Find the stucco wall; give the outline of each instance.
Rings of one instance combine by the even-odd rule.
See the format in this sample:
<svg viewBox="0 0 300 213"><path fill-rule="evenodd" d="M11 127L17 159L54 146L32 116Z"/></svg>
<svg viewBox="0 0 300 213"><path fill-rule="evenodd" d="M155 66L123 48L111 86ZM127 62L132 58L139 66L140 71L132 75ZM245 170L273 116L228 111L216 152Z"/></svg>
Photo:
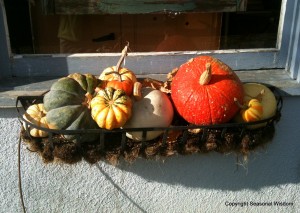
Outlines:
<svg viewBox="0 0 300 213"><path fill-rule="evenodd" d="M155 213L164 212L260 212L300 212L300 125L300 97L286 97L284 101L281 120L276 126L276 134L274 140L263 149L258 150L250 155L247 165L237 167L237 159L235 154L225 155L214 153L203 155L181 156L169 158L164 161L148 161L141 158L131 165L123 163L117 168L102 162L92 166L84 161L75 165L55 164L43 164L40 158L35 154L23 149L21 154L22 166L22 179L25 204L28 212L55 212L59 213L72 212L151 212ZM0 203L0 212L11 213L22 212L19 196L18 186L17 147L20 125L16 116L15 109L0 109L1 148ZM257 202L261 203L272 202L270 206L253 206L251 202ZM289 203L289 206L275 206L276 201ZM237 202L239 206L228 206Z"/></svg>

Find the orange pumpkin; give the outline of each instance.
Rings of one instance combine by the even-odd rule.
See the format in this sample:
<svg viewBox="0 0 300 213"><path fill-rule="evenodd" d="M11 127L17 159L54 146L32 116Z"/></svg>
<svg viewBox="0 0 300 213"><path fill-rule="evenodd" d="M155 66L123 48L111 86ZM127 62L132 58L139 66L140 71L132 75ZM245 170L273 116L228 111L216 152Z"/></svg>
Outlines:
<svg viewBox="0 0 300 213"><path fill-rule="evenodd" d="M241 102L243 100L244 94L242 82L230 67L221 61L210 56L198 56L181 65L178 70L172 81L171 88L171 96L175 107L178 113L187 121L192 124L203 125L218 124L228 122L239 110L238 106L234 103L234 98Z"/></svg>

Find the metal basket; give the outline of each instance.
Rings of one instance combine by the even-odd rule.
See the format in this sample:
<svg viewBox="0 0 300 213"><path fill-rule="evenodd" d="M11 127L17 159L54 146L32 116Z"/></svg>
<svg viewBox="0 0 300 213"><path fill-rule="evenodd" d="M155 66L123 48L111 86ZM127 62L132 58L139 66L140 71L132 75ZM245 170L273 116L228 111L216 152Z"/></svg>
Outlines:
<svg viewBox="0 0 300 213"><path fill-rule="evenodd" d="M97 144L102 153L106 153L113 150L111 147L121 155L125 157L129 149L134 149L138 148L138 155L148 156L163 155L167 156L175 153L186 154L196 152L206 152L211 151L226 152L237 151L245 153L261 144L270 141L274 134L274 123L278 122L281 115L282 99L278 91L275 87L268 87L275 93L277 100L277 109L276 113L273 117L255 122L243 123L237 123L231 122L222 124L208 125L194 125L186 124L177 126L163 127L133 128L128 128L108 130L104 129L66 130L57 130L40 127L24 119L22 115L31 104L43 103L43 96L18 96L16 102L16 108L20 119L25 128L31 127L48 132L47 142L53 147L53 142L55 137L63 135L72 135L95 134L99 134L99 139L93 142ZM126 137L126 132L134 132L136 131L142 133L142 141L138 142L132 140ZM147 133L151 131L163 131L162 135L155 139L150 141L146 141ZM263 123L267 123L263 127L256 129L252 129L247 127ZM115 136L115 141L113 147L108 140L111 140L111 136ZM73 143L60 136L62 142ZM35 139L27 132L27 136L33 140ZM175 133L176 137L172 139L171 134ZM79 140L77 146L83 145ZM110 139L106 139L109 135ZM194 132L200 129L197 133Z"/></svg>

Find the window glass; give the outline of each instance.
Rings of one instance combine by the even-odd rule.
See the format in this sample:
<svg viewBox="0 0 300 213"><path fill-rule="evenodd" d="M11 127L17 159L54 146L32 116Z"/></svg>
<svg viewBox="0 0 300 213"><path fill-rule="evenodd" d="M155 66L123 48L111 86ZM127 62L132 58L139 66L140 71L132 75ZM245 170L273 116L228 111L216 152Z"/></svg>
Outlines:
<svg viewBox="0 0 300 213"><path fill-rule="evenodd" d="M34 53L38 54L51 53L95 53L120 52L126 43L129 42L131 51L136 52L169 51L189 51L212 50L263 48L276 48L281 0L248 0L244 11L235 11L217 8L205 11L171 12L160 12L131 14L117 11L116 14L92 14L78 10L81 4L73 4L72 13L48 13L44 11L50 6L42 3L52 1L24 0L5 0L5 6L12 52L16 54L29 54Z"/></svg>

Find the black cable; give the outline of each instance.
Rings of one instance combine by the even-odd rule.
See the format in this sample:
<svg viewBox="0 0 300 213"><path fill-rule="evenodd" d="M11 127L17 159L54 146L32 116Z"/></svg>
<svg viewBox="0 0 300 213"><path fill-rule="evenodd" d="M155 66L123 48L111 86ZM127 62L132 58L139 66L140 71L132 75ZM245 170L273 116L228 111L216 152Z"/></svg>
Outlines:
<svg viewBox="0 0 300 213"><path fill-rule="evenodd" d="M24 202L22 187L22 183L21 170L21 135L19 136L18 149L18 184L20 197L22 208L24 213L26 213L26 208Z"/></svg>

